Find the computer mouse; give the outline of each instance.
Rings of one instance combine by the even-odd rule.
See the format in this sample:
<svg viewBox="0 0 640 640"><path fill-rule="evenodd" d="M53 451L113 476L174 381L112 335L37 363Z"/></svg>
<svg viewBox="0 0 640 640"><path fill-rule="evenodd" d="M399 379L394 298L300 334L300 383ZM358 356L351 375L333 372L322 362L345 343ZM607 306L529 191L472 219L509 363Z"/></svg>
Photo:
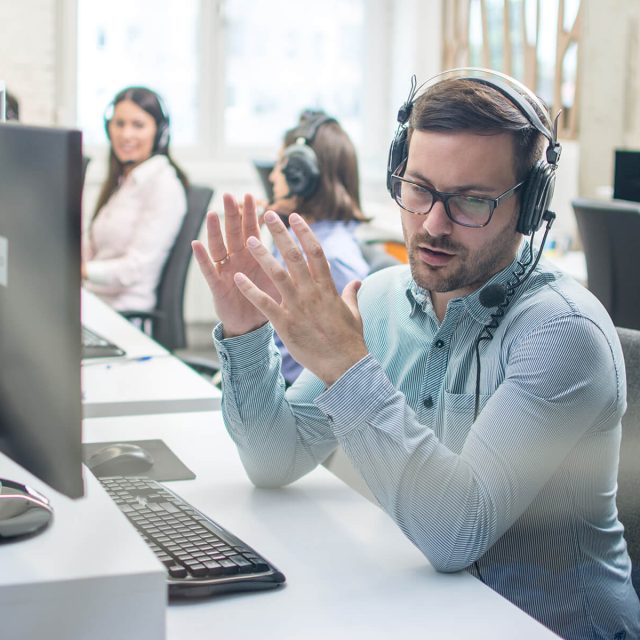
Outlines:
<svg viewBox="0 0 640 640"><path fill-rule="evenodd" d="M114 443L101 448L90 456L87 461L87 466L97 477L114 476L143 475L151 468L154 463L153 457L143 447L128 443Z"/></svg>
<svg viewBox="0 0 640 640"><path fill-rule="evenodd" d="M0 540L4 540L18 536L33 534L45 528L53 518L53 510L47 498L32 488L20 483L0 478Z"/></svg>

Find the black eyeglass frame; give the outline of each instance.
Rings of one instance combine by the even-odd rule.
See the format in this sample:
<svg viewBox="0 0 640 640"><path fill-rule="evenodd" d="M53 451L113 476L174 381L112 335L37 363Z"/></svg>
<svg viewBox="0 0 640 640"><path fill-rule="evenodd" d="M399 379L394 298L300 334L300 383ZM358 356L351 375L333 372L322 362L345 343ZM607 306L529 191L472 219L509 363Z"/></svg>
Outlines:
<svg viewBox="0 0 640 640"><path fill-rule="evenodd" d="M404 169L404 163L391 175L391 191L395 202L404 210L414 215L428 215L438 201L442 201L447 217L454 223L469 228L483 228L489 224L497 207L503 201L515 193L519 188L525 184L526 180L520 182L495 198L490 198L478 196L470 196L463 193L441 192L422 184L403 177L396 172ZM448 200L453 197L460 197L467 198L472 197L476 200L481 200L488 203L490 207L488 219L483 224L468 224L460 222L454 218L449 208ZM423 212L419 212L408 209L398 200L394 186L397 181L403 182L411 184L431 193L433 200L428 210Z"/></svg>

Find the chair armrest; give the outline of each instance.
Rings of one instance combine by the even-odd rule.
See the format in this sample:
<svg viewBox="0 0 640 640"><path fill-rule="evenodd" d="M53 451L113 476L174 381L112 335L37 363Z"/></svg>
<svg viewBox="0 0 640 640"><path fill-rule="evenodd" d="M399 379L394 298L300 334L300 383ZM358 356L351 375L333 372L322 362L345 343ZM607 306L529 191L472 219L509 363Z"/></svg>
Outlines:
<svg viewBox="0 0 640 640"><path fill-rule="evenodd" d="M213 360L196 356L179 356L182 361L195 371L219 388L221 388L221 373L219 364Z"/></svg>
<svg viewBox="0 0 640 640"><path fill-rule="evenodd" d="M137 319L143 322L150 321L161 318L162 314L156 311L136 311L122 310L118 312L124 317L129 320L133 319Z"/></svg>

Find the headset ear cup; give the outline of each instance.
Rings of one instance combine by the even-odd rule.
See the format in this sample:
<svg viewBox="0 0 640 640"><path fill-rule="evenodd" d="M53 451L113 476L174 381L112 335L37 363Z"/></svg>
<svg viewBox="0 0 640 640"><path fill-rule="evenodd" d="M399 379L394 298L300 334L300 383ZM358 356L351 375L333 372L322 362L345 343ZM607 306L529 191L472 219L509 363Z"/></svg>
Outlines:
<svg viewBox="0 0 640 640"><path fill-rule="evenodd" d="M555 182L555 172L554 167L543 160L539 160L535 165L528 176L521 198L520 212L518 220L517 231L526 235L530 235L539 229L542 223L544 214L547 210L552 198Z"/></svg>
<svg viewBox="0 0 640 640"><path fill-rule="evenodd" d="M396 169L404 162L407 156L407 149L406 151L408 130L406 126L402 126L396 134L390 146L388 158L387 171L387 188L390 194L392 194L391 178Z"/></svg>
<svg viewBox="0 0 640 640"><path fill-rule="evenodd" d="M167 152L169 146L170 134L170 128L168 122L164 121L159 124L154 147L155 152L163 153Z"/></svg>
<svg viewBox="0 0 640 640"><path fill-rule="evenodd" d="M286 161L283 167L282 171L286 179L291 194L307 199L317 190L319 184L320 174L317 158L315 152L308 145L295 143L285 150L284 157Z"/></svg>

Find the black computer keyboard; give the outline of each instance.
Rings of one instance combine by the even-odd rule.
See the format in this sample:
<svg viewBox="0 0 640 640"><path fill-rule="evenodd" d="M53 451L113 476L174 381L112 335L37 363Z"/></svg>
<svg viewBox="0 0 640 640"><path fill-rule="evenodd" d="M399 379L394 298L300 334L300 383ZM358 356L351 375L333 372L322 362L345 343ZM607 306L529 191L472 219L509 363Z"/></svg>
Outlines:
<svg viewBox="0 0 640 640"><path fill-rule="evenodd" d="M135 527L166 568L169 597L198 597L212 594L273 588L285 583L285 576L263 557L242 541L193 507L177 495L156 481L141 477L104 477L99 479L111 497Z"/></svg>

